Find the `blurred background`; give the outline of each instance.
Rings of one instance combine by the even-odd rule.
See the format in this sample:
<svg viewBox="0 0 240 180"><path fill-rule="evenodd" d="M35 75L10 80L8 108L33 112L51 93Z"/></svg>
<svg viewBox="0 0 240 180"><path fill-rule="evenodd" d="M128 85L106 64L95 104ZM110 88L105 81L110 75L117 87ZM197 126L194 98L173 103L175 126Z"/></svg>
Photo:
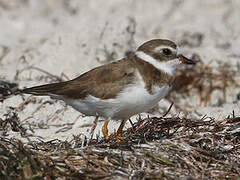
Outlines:
<svg viewBox="0 0 240 180"><path fill-rule="evenodd" d="M155 38L166 38L175 41L181 46L181 50L190 55L194 53L200 54L206 63L212 60L224 61L233 61L238 59L240 55L239 51L240 43L240 25L239 21L240 13L240 2L232 0L190 1L192 0L154 0L148 1L140 0L136 1L132 0L125 1L117 0L113 1L109 0L91 0L87 1L71 0L43 0L39 1L23 0L0 0L0 60L1 66L0 77L13 80L17 69L21 69L33 65L53 73L59 75L63 72L68 76L72 78L93 67L105 62L120 58L132 51L143 42ZM18 77L23 79L29 76L28 72L24 72ZM36 72L32 72L32 78L36 78Z"/></svg>

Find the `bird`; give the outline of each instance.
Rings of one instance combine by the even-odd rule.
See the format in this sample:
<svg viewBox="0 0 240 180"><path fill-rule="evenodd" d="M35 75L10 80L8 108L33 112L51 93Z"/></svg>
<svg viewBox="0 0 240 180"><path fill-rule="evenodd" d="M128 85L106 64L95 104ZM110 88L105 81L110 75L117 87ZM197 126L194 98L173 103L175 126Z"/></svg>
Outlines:
<svg viewBox="0 0 240 180"><path fill-rule="evenodd" d="M20 90L20 93L30 94L40 96L49 96L53 99L61 100L86 116L96 116L94 123L97 123L98 118L101 117L105 119L102 131L106 141L109 141L108 129L107 127L110 120L120 120L121 123L117 131L116 138L117 142L121 142L123 129L126 122L131 116L145 112L157 105L160 100L167 96L172 86L174 78L174 73L177 67L182 64L195 64L195 62L179 53L178 47L173 41L166 39L153 39L141 44L132 55L110 63L102 65L82 74L78 77L68 81L53 83L27 88Z"/></svg>

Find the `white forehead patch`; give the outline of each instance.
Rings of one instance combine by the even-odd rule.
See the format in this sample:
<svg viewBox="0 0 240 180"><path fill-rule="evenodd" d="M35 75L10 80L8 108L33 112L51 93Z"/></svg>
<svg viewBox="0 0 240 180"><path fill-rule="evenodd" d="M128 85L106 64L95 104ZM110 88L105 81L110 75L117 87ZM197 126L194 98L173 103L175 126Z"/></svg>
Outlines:
<svg viewBox="0 0 240 180"><path fill-rule="evenodd" d="M177 54L178 52L178 46L176 49L169 46L163 45L159 45L161 46L157 46L154 50L154 52L158 52L162 50L163 49L170 49L171 50L173 54Z"/></svg>

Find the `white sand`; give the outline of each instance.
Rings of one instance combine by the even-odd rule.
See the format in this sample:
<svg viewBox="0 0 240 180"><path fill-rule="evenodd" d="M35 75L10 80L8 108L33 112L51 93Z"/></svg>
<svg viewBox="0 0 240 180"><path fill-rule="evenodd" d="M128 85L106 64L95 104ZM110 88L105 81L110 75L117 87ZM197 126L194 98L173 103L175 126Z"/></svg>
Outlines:
<svg viewBox="0 0 240 180"><path fill-rule="evenodd" d="M119 59L123 57L126 50L133 50L144 41L155 38L166 38L181 43L184 39L189 39L191 34L200 33L203 37L201 46L191 47L185 46L180 49L186 56L198 53L206 64L212 60L227 62L235 65L240 57L240 24L239 20L240 14L240 1L230 0L214 0L208 1L178 0L174 1L164 0L153 0L149 1L139 0L124 1L120 0L90 0L86 1L72 0L67 1L59 0L26 1L22 0L0 0L0 57L4 47L9 48L9 53L0 60L0 79L18 83L21 88L53 82L45 74L36 70L27 68L31 66L37 67L57 76L64 74L71 79L107 61L104 49L111 53L113 59ZM70 107L66 107L63 102L52 100L46 97L36 97L36 103L29 103L19 114L21 121L28 121L35 130L34 136L40 136L46 140L57 138L62 139L71 139L73 135L83 134L87 135L94 117L79 117L80 113ZM199 106L198 102L190 98L182 100L182 104L189 103L195 106L197 112L188 115L200 118L199 114L211 116L217 118L223 118L235 111L236 115L239 115L239 104L236 100L237 89L228 90L227 102L221 107L216 107L213 103L206 107ZM23 101L20 95L9 99L0 104L0 118L7 112L9 106L18 107ZM55 133L67 125L59 127L55 126L75 122L70 131ZM163 100L159 103L161 112L169 106L168 102ZM111 122L109 126L111 132L118 128L119 122ZM34 112L45 100L50 100L54 104L44 104L35 114ZM103 121L97 125L96 133L99 134ZM132 39L130 31L136 31ZM15 77L18 70L20 72L17 79ZM47 128L39 129L39 124ZM12 137L20 134L12 132ZM180 113L173 110L172 114ZM136 116L131 119L136 121ZM132 23L133 19L136 24Z"/></svg>

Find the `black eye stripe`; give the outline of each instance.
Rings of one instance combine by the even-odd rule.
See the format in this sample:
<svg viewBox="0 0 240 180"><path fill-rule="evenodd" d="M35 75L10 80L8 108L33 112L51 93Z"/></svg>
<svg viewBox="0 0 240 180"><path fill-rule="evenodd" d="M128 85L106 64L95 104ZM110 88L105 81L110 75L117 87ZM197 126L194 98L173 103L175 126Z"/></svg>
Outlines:
<svg viewBox="0 0 240 180"><path fill-rule="evenodd" d="M166 48L165 47L162 51L164 55L171 55L172 53L172 51L170 49Z"/></svg>

